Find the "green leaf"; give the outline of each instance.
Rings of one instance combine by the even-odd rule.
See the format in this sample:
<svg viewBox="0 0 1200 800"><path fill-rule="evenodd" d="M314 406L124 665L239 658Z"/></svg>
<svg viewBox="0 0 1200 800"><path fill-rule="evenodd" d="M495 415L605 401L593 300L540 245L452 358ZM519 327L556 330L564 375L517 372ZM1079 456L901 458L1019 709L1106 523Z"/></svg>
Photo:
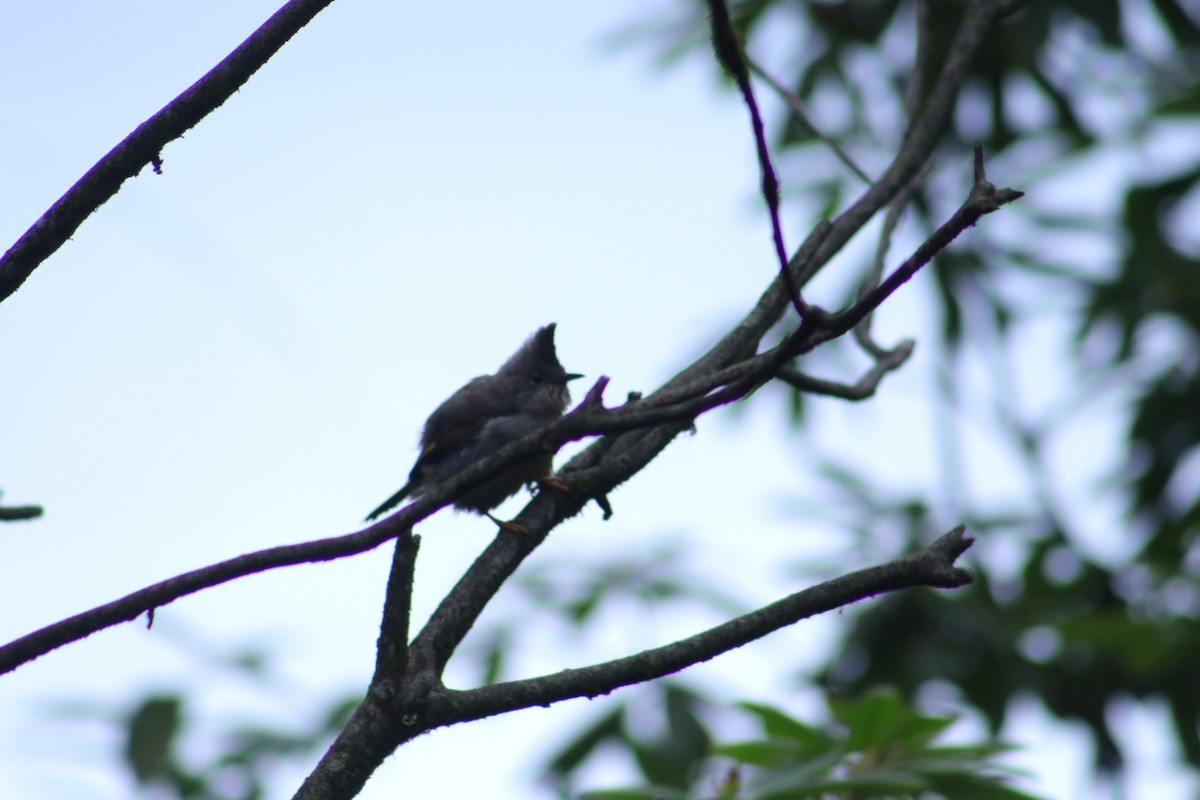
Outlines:
<svg viewBox="0 0 1200 800"><path fill-rule="evenodd" d="M667 787L652 787L610 789L586 792L580 796L581 800L687 800L689 796L686 792L676 789Z"/></svg>
<svg viewBox="0 0 1200 800"><path fill-rule="evenodd" d="M154 779L169 775L173 770L175 738L180 729L183 698L177 694L148 696L129 718L125 751L126 762L133 772L139 784L144 784Z"/></svg>
<svg viewBox="0 0 1200 800"><path fill-rule="evenodd" d="M828 793L847 795L863 798L879 795L899 795L914 794L927 788L929 782L917 775L900 771L890 772L883 771L840 777L817 775L806 769L775 770L761 776L748 787L747 798L751 800L807 800Z"/></svg>
<svg viewBox="0 0 1200 800"><path fill-rule="evenodd" d="M801 746L800 752L810 752L814 750L827 750L834 741L826 732L806 724L786 714L777 708L763 704L751 702L742 702L740 706L758 717L767 735L772 738L791 740Z"/></svg>
<svg viewBox="0 0 1200 800"><path fill-rule="evenodd" d="M830 707L833 715L849 727L847 746L850 750L863 751L903 742L911 747L924 744L954 722L952 717L922 716L908 709L896 693L888 692L877 692L857 702L830 700Z"/></svg>
<svg viewBox="0 0 1200 800"><path fill-rule="evenodd" d="M759 766L775 766L795 759L798 755L794 740L785 740L773 739L768 740L741 742L718 745L711 750L713 754L729 757L741 763Z"/></svg>
<svg viewBox="0 0 1200 800"><path fill-rule="evenodd" d="M626 707L622 704L598 719L583 731L572 741L558 752L551 760L544 771L553 776L564 776L571 773L603 743L610 740L624 738L623 721Z"/></svg>

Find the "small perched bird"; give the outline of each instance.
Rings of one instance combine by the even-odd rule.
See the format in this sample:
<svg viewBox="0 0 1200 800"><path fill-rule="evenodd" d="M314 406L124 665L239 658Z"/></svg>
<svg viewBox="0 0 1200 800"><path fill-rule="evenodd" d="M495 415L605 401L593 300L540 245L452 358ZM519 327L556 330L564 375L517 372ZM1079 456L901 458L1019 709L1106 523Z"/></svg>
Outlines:
<svg viewBox="0 0 1200 800"><path fill-rule="evenodd" d="M570 400L567 382L583 376L566 372L557 359L554 343L554 322L534 332L495 374L476 377L444 401L427 419L420 440L420 453L405 485L366 517L366 522L377 518L410 496L417 497L435 488L474 463L562 416ZM496 476L464 492L452 502L454 507L490 517L489 511L529 483L552 477L552 455L545 453L517 463Z"/></svg>

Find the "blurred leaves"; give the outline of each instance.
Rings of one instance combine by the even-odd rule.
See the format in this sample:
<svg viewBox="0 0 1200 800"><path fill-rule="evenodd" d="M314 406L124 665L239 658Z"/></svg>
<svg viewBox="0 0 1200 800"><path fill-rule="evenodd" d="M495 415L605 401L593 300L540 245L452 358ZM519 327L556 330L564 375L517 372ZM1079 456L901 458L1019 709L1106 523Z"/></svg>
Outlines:
<svg viewBox="0 0 1200 800"><path fill-rule="evenodd" d="M570 795L574 775L585 762L607 748L615 747L632 755L640 772L657 791L668 790L683 791L694 782L702 759L708 754L711 737L700 715L708 701L676 681L665 680L645 685L613 705L611 709L576 734L549 759L544 770L545 779L564 796ZM648 722L656 722L657 731L646 732L645 728ZM648 713L662 714L657 720L647 719Z"/></svg>
<svg viewBox="0 0 1200 800"><path fill-rule="evenodd" d="M942 744L937 741L955 720L951 717L922 715L908 708L895 694L875 691L858 700L830 699L831 721L820 726L804 723L773 707L751 702L741 707L758 718L765 738L717 745L698 774L714 775L715 763L733 761L733 767L725 767L723 780L695 780L690 788L653 783L649 787L588 792L583 795L590 800L656 800L666 798L728 800L819 800L830 795L857 799L927 797L1032 800L1031 796L1009 785L1016 772L1000 764L995 758L1011 748L1001 744Z"/></svg>
<svg viewBox="0 0 1200 800"><path fill-rule="evenodd" d="M858 607L849 619L843 651L820 677L825 686L854 695L876 685L895 685L909 699L932 680L950 682L998 728L1014 696L1031 693L1058 717L1082 721L1094 735L1100 770L1118 769L1124 760L1105 716L1113 700L1130 696L1164 701L1186 760L1200 767L1200 706L1185 664L1200 645L1200 244L1195 225L1200 202L1200 9L1182 0L1122 3L1115 0L1024 3L995 28L971 65L952 125L940 144L931 173L908 209L909 237L918 241L951 212L965 193L966 153L974 140L984 143L992 171L1028 193L1030 202L1008 217L979 227L936 258L929 272L938 308L933 349L943 403L941 458L947 497L930 487L899 497L837 454L812 459L828 490L804 512L821 508L855 537L859 557L893 555L927 542L951 508L983 542L1004 542L1011 562L1000 565L979 554L977 583L955 593L909 592ZM799 98L812 122L875 174L903 138L911 89L918 108L944 60L965 5L961 0L826 0L814 3L763 0L731 3L749 53ZM788 120L783 106L774 142L781 177L800 207L834 214L862 190L819 140ZM1122 405L1125 451L1105 467L1114 479L1085 491L1052 455L1075 414L1100 396ZM977 461L958 431L960 415L988 434L1027 474L1025 493L985 507L963 493L961 470ZM1061 386L1062 395L1031 410L1013 376L1027 356L1029 321L1052 319L1063 336L1058 374L1038 377L1037 396ZM1123 554L1102 559L1087 554L1088 525L1059 496L1059 485L1127 512L1101 522L1129 544ZM984 390L968 379L965 364L991 364L991 385ZM797 422L810 423L814 401L795 396L787 409ZM696 28L704 4L694 3L675 21L678 29Z"/></svg>
<svg viewBox="0 0 1200 800"><path fill-rule="evenodd" d="M199 710L210 691L228 691L247 678L260 688L279 690L283 681L262 645L256 643L249 647L210 651L210 658L203 660L204 679L177 690L152 689L123 703L103 703L89 699L56 701L50 712L68 724L96 723L117 728L124 743L119 758L137 785L155 797L174 797L192 800L259 800L270 793L275 768L288 760L311 756L344 727L360 698L348 697L325 703L318 701L315 714L297 716L297 704L289 692L279 692L277 708L260 710L257 714L217 715ZM173 630L167 636L183 649L203 649L197 636Z"/></svg>

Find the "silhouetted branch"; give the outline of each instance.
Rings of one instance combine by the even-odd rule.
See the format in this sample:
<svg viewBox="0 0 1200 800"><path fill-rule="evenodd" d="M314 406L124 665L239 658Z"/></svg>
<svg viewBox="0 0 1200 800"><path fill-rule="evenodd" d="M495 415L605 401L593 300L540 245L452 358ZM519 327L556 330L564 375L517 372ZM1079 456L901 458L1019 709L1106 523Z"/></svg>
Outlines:
<svg viewBox="0 0 1200 800"><path fill-rule="evenodd" d="M236 91L296 33L333 0L291 0L216 66L184 92L139 126L100 160L35 222L0 259L0 302L15 292L37 267L71 237L86 218L116 194L122 184L148 164L161 173L161 152L168 143L178 138L221 105Z"/></svg>
<svg viewBox="0 0 1200 800"><path fill-rule="evenodd" d="M367 551L395 536L394 526L375 526L358 533L297 544L270 548L234 558L168 579L106 604L52 624L0 647L0 674L6 673L61 646L84 638L107 627L131 620L182 597L228 581L274 568L335 559Z"/></svg>
<svg viewBox="0 0 1200 800"><path fill-rule="evenodd" d="M793 366L785 366L776 371L777 377L802 392L830 396L852 401L860 401L873 396L885 374L897 369L907 361L915 346L915 342L910 339L904 339L891 351L880 351L872 367L854 384L846 384L818 378L802 373Z"/></svg>
<svg viewBox="0 0 1200 800"><path fill-rule="evenodd" d="M835 316L832 331L847 330L855 326L903 284L913 277L923 266L967 228L974 226L981 217L1023 196L1023 192L1008 188L998 188L986 180L982 145L976 145L974 149L974 183L966 201L949 220L937 229L913 254L879 285L859 299L853 307Z"/></svg>
<svg viewBox="0 0 1200 800"><path fill-rule="evenodd" d="M357 795L376 767L397 747L433 729L574 698L600 696L626 685L655 679L715 657L799 621L882 593L920 586L955 588L971 582L971 574L954 563L973 542L960 525L923 549L887 564L864 569L810 588L683 640L613 661L536 678L503 683L462 691L445 689L427 663L417 664L417 653L424 647L420 638L413 643L414 660L398 692L383 691L375 680L349 723L296 794L294 800L347 800ZM496 542L511 542L525 537L500 536Z"/></svg>
<svg viewBox="0 0 1200 800"><path fill-rule="evenodd" d="M725 70L734 78L750 116L761 176L761 191L768 208L772 229L773 241L781 275L788 290L788 296L798 315L802 318L806 315L806 307L790 268L779 213L780 200L779 183L771 161L769 148L760 112L754 95L747 61L724 0L708 0L714 52Z"/></svg>
<svg viewBox="0 0 1200 800"><path fill-rule="evenodd" d="M812 122L799 98L791 92L752 58L747 54L746 59L751 70L760 77L785 101L797 122L810 134L826 145L845 166L857 177L867 184L873 182L870 177L845 151L836 140L825 134Z"/></svg>
<svg viewBox="0 0 1200 800"><path fill-rule="evenodd" d="M45 512L41 506L31 505L29 506L0 506L0 521L24 521L40 517ZM1 497L4 492L0 492Z"/></svg>
<svg viewBox="0 0 1200 800"><path fill-rule="evenodd" d="M376 667L372 683L376 683L399 680L407 671L410 616L416 557L421 538L413 535L411 529L406 529L397 538L383 606L380 634L377 643Z"/></svg>
<svg viewBox="0 0 1200 800"><path fill-rule="evenodd" d="M971 583L972 575L954 563L974 542L960 525L921 550L884 565L863 569L814 586L700 633L658 648L608 662L534 678L501 683L464 691L442 690L430 698L427 714L430 724L439 726L474 720L518 709L547 705L571 698L600 696L624 686L659 678L721 655L804 619L880 594L920 586L955 588Z"/></svg>
<svg viewBox="0 0 1200 800"><path fill-rule="evenodd" d="M702 413L743 398L771 379L788 360L848 331L979 217L1022 195L1017 191L993 187L983 176L982 150L976 149L976 182L966 203L882 283L851 308L831 316L812 305L800 326L784 342L761 354L736 360L737 351L721 344L713 350L734 363L722 368L712 367L704 377L680 381L678 376L652 395L608 410L600 399L608 378L598 380L577 408L543 430L511 444L477 462L386 519L359 533L260 551L181 575L44 628L0 648L0 673L6 672L51 650L205 588L268 569L342 557L375 548L448 504L453 498L521 460L541 452L555 452L568 441L658 427L666 438L655 446L657 452ZM562 472L573 494L554 499L564 513L552 522L531 523L523 511L520 519L531 535L497 561L486 578L469 570L460 583L471 587L472 602L460 603L457 586L443 603L451 617L441 617L441 606L420 636L431 636L440 643L431 650L439 667L443 666L479 612L509 574L555 525L579 512L590 497L605 497L617 484L641 468L640 459L629 461L609 442L599 462L609 464L605 474L571 473L573 462ZM815 234L806 243L811 252L819 247L823 236ZM496 542L475 563L491 563ZM532 506L552 493L538 496ZM742 348L755 343L748 338Z"/></svg>

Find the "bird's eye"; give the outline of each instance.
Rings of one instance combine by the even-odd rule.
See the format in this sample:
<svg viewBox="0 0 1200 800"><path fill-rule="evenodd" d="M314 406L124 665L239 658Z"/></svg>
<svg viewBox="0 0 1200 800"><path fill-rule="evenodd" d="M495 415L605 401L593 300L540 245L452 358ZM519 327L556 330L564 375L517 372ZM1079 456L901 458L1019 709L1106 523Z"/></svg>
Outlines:
<svg viewBox="0 0 1200 800"><path fill-rule="evenodd" d="M542 383L542 375L534 373L530 378L532 383L536 385Z"/></svg>

